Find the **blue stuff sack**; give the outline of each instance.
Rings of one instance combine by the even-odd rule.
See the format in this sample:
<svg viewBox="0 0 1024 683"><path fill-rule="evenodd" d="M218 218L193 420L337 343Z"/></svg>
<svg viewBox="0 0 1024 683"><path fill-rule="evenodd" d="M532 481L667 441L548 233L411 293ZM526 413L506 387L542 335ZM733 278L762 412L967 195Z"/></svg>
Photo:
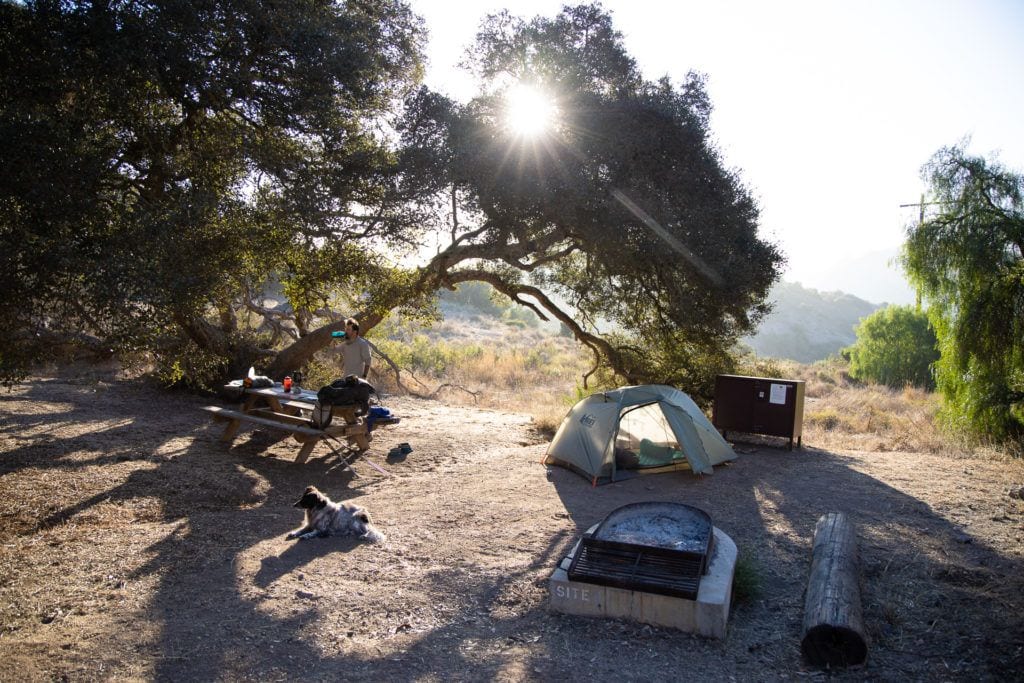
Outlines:
<svg viewBox="0 0 1024 683"><path fill-rule="evenodd" d="M374 406L369 409L368 414L366 418L367 430L372 431L374 422L379 419L389 419L393 417L393 415L389 409L381 406Z"/></svg>

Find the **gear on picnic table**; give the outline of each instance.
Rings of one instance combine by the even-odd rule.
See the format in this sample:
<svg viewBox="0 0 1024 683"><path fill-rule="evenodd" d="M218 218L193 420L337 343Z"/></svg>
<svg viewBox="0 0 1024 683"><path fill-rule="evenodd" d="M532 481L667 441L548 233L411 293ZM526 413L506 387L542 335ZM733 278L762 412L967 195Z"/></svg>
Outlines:
<svg viewBox="0 0 1024 683"><path fill-rule="evenodd" d="M367 415L370 409L369 405L371 394L376 394L374 387L364 380L354 375L349 375L321 388L317 393L317 400L314 406L312 418L313 424L322 429L330 424L332 411L331 407L337 405L356 405L355 415Z"/></svg>

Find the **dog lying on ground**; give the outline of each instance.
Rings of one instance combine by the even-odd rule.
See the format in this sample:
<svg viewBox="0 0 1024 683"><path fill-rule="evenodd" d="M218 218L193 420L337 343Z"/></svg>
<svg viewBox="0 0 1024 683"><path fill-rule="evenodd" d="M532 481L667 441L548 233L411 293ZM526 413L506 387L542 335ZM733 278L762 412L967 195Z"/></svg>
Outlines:
<svg viewBox="0 0 1024 683"><path fill-rule="evenodd" d="M369 513L364 508L348 503L338 503L331 501L328 497L313 486L309 486L294 506L305 510L305 524L287 534L287 539L307 540L316 537L326 537L332 534L341 535L353 535L372 542L381 542L386 540L385 536L373 526Z"/></svg>

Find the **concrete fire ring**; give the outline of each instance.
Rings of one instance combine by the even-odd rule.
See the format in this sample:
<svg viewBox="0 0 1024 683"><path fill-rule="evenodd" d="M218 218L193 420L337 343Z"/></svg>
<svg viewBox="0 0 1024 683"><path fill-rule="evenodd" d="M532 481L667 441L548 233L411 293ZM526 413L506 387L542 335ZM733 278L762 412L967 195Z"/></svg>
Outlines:
<svg viewBox="0 0 1024 683"><path fill-rule="evenodd" d="M712 530L715 537L714 548L707 572L701 579L696 600L569 580L567 571L579 546L578 541L568 556L561 561L549 580L550 605L553 610L567 614L612 618L622 618L656 626L667 627L712 638L724 638L731 599L731 592L737 557L737 547L730 537L716 527Z"/></svg>

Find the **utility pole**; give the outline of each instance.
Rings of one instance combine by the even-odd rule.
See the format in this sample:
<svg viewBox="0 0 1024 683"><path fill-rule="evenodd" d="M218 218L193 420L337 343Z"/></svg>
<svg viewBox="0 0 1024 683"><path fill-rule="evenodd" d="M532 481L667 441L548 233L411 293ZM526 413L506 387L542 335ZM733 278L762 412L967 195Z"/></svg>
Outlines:
<svg viewBox="0 0 1024 683"><path fill-rule="evenodd" d="M915 207L913 206L920 207L919 214L919 226L924 220L924 206L947 204L953 203L946 201L938 201L926 202L924 199L924 194L922 194L920 203L911 203L898 205L900 208Z"/></svg>
<svg viewBox="0 0 1024 683"><path fill-rule="evenodd" d="M919 227L924 221L925 206L950 203L938 201L932 202L926 202L923 192L918 203L900 204L900 208L914 207L915 206L919 207ZM921 312L921 290L920 286L916 286L916 296L915 294L917 312Z"/></svg>

